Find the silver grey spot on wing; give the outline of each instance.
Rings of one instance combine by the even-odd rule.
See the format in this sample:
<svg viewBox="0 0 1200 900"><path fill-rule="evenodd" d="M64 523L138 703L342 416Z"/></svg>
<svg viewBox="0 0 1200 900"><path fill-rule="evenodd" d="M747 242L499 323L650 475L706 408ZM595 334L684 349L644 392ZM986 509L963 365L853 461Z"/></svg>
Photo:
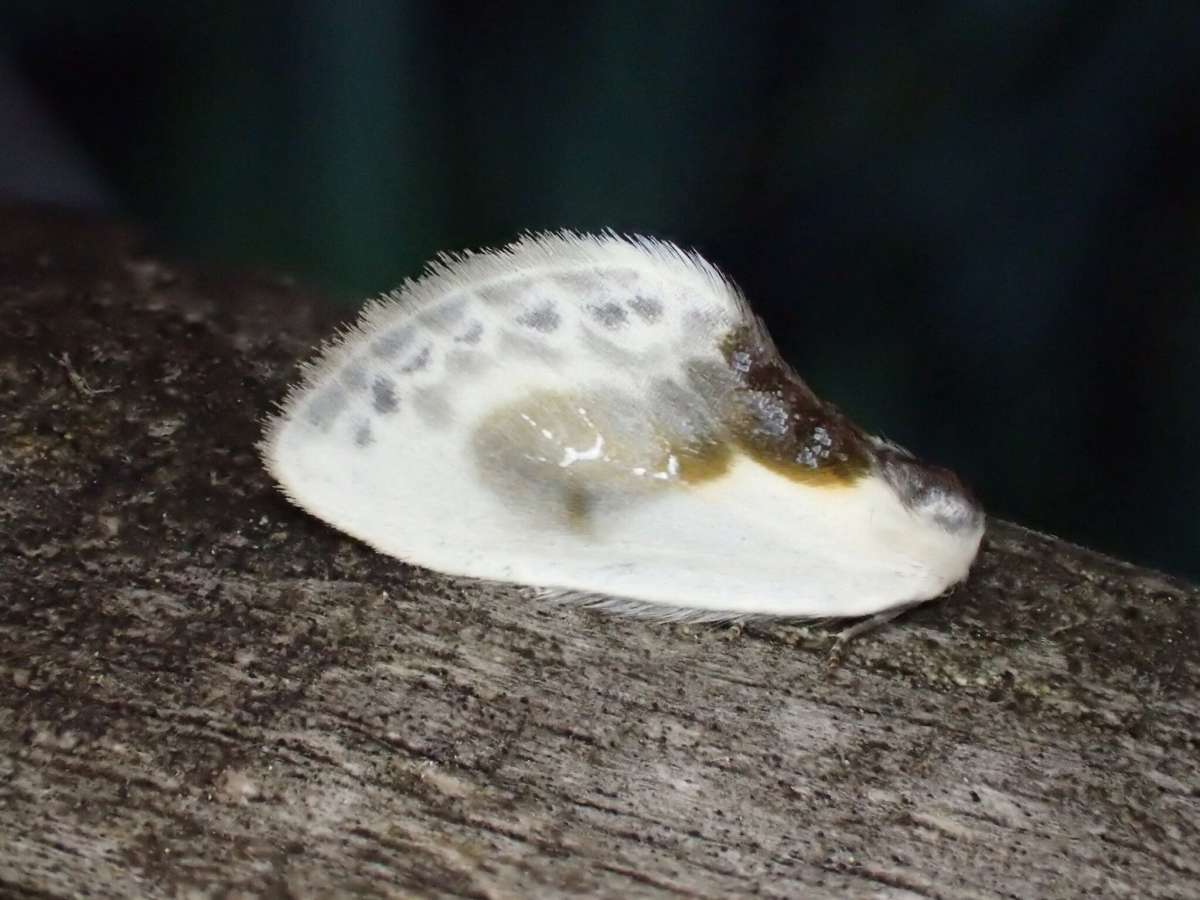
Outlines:
<svg viewBox="0 0 1200 900"><path fill-rule="evenodd" d="M483 326L480 321L476 320L471 322L467 329L461 334L456 337L454 341L470 345L478 344L483 334Z"/></svg>
<svg viewBox="0 0 1200 900"><path fill-rule="evenodd" d="M730 365L733 370L744 375L750 372L753 365L753 358L749 351L742 349L737 349L730 354L729 359Z"/></svg>
<svg viewBox="0 0 1200 900"><path fill-rule="evenodd" d="M610 301L600 304L589 305L588 309L594 319L606 328L612 330L618 329L627 323L628 315L624 307L615 302Z"/></svg>
<svg viewBox="0 0 1200 900"><path fill-rule="evenodd" d="M353 438L355 446L362 448L369 446L373 441L373 436L371 430L370 424L368 420L361 420L356 425Z"/></svg>
<svg viewBox="0 0 1200 900"><path fill-rule="evenodd" d="M391 328L373 342L372 347L372 352L381 359L391 359L400 353L413 340L414 330L411 324L405 324Z"/></svg>
<svg viewBox="0 0 1200 900"><path fill-rule="evenodd" d="M380 375L375 378L371 388L373 409L379 414L390 414L398 408L398 400L395 389L395 384L390 378Z"/></svg>
<svg viewBox="0 0 1200 900"><path fill-rule="evenodd" d="M561 322L561 318L552 301L547 300L536 307L525 312L516 318L517 323L533 330L545 333L552 333L558 328Z"/></svg>
<svg viewBox="0 0 1200 900"><path fill-rule="evenodd" d="M828 460L833 443L833 438L829 431L823 426L818 425L813 427L805 442L797 453L796 461L809 468L817 468L824 462Z"/></svg>
<svg viewBox="0 0 1200 900"><path fill-rule="evenodd" d="M344 389L334 384L330 384L317 392L308 402L307 415L308 421L317 428L326 430L338 416L346 404L347 396Z"/></svg>
<svg viewBox="0 0 1200 900"><path fill-rule="evenodd" d="M767 439L779 439L788 434L793 423L792 418L793 409L789 403L777 393L772 391L750 391L741 393L741 408L746 413L753 432ZM802 460L811 468L816 468L819 464L820 443L818 438L816 443L807 444L804 452L808 456ZM829 433L823 432L827 438Z"/></svg>
<svg viewBox="0 0 1200 900"><path fill-rule="evenodd" d="M655 298L642 295L638 295L628 302L629 307L647 324L653 324L661 318L663 311L663 304Z"/></svg>
<svg viewBox="0 0 1200 900"><path fill-rule="evenodd" d="M409 374L427 368L432 358L432 344L426 344L422 349L405 362L399 366L400 373Z"/></svg>

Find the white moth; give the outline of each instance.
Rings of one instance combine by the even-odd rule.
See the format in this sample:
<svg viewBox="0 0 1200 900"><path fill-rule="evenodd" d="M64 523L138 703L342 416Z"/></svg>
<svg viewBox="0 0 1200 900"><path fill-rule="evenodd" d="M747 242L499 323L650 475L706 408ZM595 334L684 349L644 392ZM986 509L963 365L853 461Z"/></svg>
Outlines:
<svg viewBox="0 0 1200 900"><path fill-rule="evenodd" d="M385 554L444 573L541 587L545 595L665 620L736 620L762 616L812 618L875 616L878 622L940 593L967 575L985 527L982 511L953 473L920 463L902 448L863 432L831 405L819 400L785 362L735 286L700 256L655 239L566 233L530 235L500 250L439 257L421 278L368 305L357 323L326 347L268 424L261 450L267 467L294 504Z"/></svg>

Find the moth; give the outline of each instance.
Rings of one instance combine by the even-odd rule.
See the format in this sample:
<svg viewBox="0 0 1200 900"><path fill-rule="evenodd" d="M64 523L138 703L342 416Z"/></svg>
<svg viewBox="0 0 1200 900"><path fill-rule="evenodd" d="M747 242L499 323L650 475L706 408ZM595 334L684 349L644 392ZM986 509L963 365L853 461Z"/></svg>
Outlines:
<svg viewBox="0 0 1200 900"><path fill-rule="evenodd" d="M439 256L417 280L368 304L356 323L325 346L267 424L260 447L266 467L292 503L382 553L438 572L536 587L543 596L661 620L717 621L772 617L803 619L870 617L869 626L938 595L967 576L985 528L982 509L954 473L922 462L897 445L869 434L814 394L783 359L735 284L700 256L653 237L559 233L530 234L499 250Z"/></svg>

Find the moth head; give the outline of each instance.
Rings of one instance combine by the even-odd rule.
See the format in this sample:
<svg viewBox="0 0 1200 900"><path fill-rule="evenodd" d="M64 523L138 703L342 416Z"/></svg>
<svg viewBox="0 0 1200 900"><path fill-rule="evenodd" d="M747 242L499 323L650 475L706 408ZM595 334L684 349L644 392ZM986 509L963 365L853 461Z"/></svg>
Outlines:
<svg viewBox="0 0 1200 900"><path fill-rule="evenodd" d="M982 527L984 515L981 507L971 491L953 471L919 461L906 450L890 443L877 448L876 456L880 474L896 493L903 505L915 515L953 534L962 534L979 531Z"/></svg>

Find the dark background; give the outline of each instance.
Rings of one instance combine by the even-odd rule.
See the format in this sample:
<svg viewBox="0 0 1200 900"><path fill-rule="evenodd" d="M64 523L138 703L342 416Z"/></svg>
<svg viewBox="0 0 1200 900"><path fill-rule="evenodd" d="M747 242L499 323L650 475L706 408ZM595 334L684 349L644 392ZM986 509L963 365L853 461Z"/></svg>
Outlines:
<svg viewBox="0 0 1200 900"><path fill-rule="evenodd" d="M998 0L990 2L536 2L523 4L275 2L144 4L82 2L0 5L0 197L107 211L137 220L175 253L222 266L282 267L352 304L413 274L436 251L505 243L523 230L564 227L647 232L699 249L741 284L802 376L864 425L956 469L975 485L989 511L1144 563L1200 578L1200 3Z"/></svg>

